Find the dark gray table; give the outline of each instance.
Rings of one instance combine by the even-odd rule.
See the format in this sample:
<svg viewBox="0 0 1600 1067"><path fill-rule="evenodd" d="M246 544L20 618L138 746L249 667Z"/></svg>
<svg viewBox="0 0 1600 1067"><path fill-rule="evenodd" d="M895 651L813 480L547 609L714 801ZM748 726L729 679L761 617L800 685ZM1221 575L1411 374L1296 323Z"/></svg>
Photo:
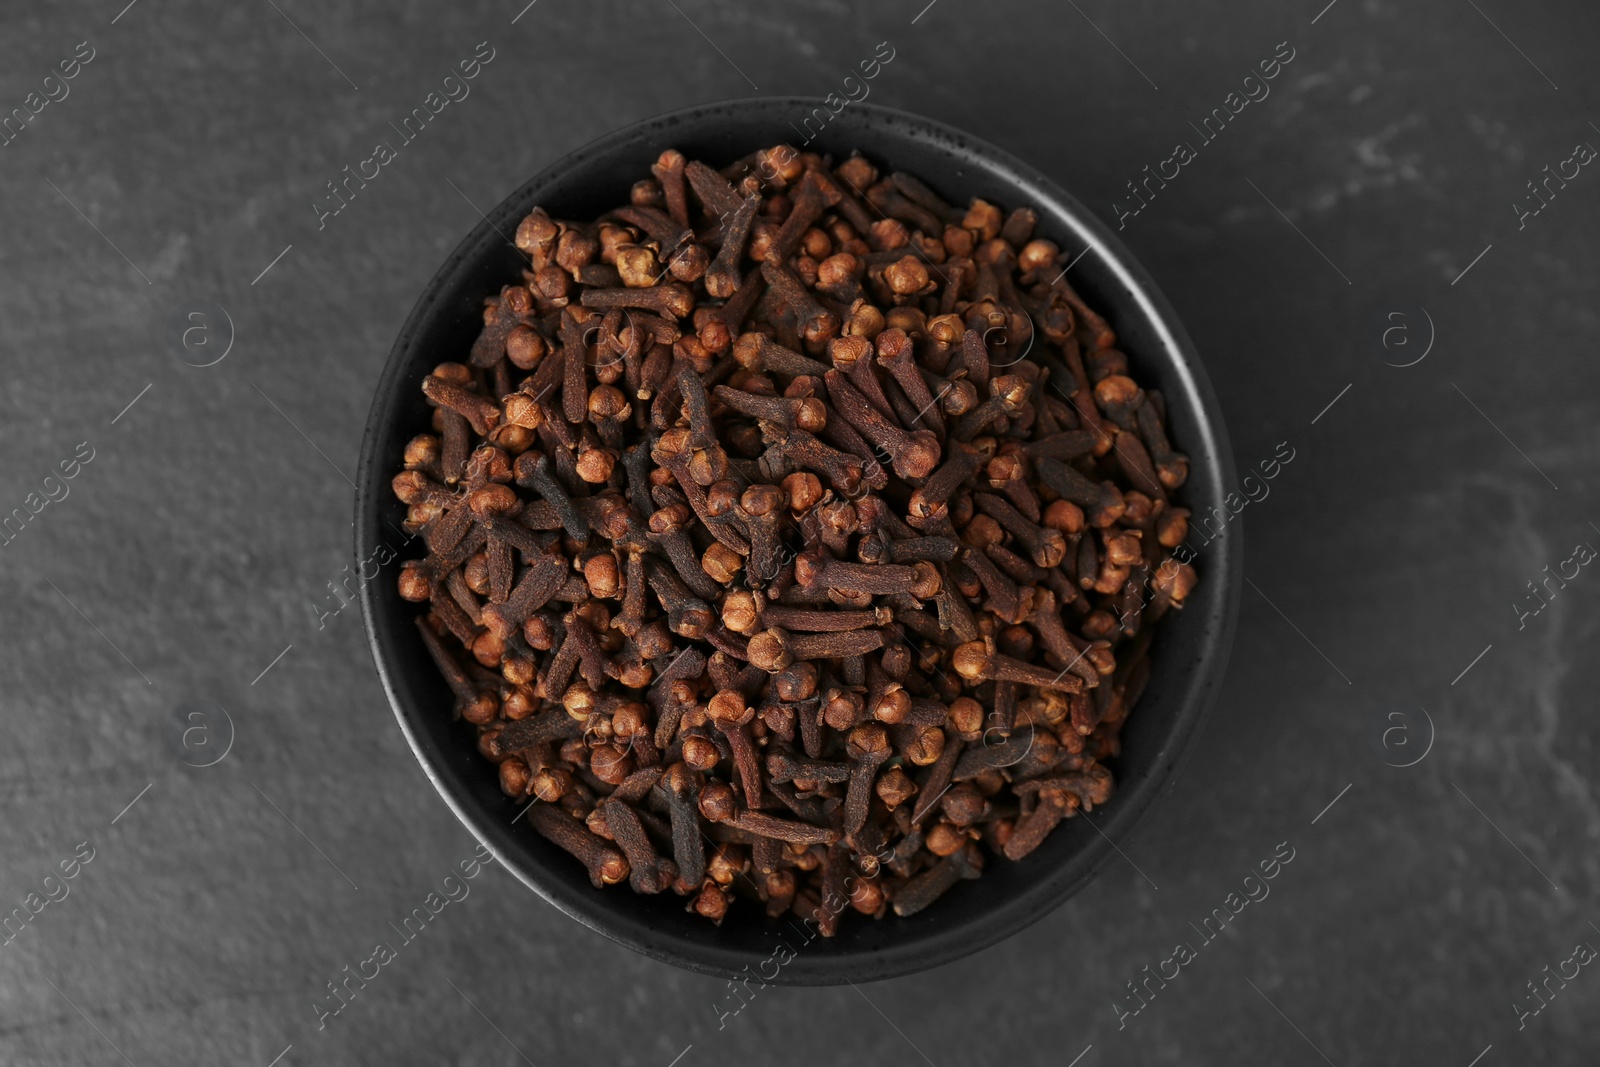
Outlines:
<svg viewBox="0 0 1600 1067"><path fill-rule="evenodd" d="M1578 542L1600 543L1592 461L1600 416L1594 295L1600 175L1572 160L1576 143L1600 144L1593 62L1597 9L1573 0L1522 10L1504 0L1193 3L726 3L342 4L111 2L8 11L0 38L0 111L16 108L0 158L5 455L0 514L24 507L0 548L6 724L0 909L20 908L0 949L0 1062L21 1064L694 1063L1394 1064L1592 1064L1600 975L1582 967L1538 1014L1526 984L1565 969L1578 942L1600 946L1593 703L1599 578L1569 559ZM604 131L669 108L745 94L827 93L883 40L896 50L870 97L974 130L1051 173L1111 223L1137 205L1127 188L1188 141L1196 153L1121 234L1173 301L1206 359L1228 417L1241 477L1285 442L1295 457L1226 534L1249 537L1242 620L1227 687L1193 763L1116 867L1021 937L941 971L855 989L767 989L718 1029L725 984L641 959L584 930L491 867L320 1031L317 1003L475 848L413 762L378 689L354 608L334 612L349 557L352 473L372 387L399 324L447 249L524 178ZM471 86L319 231L318 198L484 40L494 55ZM1210 944L1194 928L1284 841L1295 858ZM1263 59L1294 57L1213 141L1195 129ZM1198 956L1119 1028L1118 1003L1183 940ZM1527 584L1580 568L1535 615ZM1563 168L1576 175L1535 201L1526 183ZM70 81L44 80L77 50L92 57Z"/></svg>

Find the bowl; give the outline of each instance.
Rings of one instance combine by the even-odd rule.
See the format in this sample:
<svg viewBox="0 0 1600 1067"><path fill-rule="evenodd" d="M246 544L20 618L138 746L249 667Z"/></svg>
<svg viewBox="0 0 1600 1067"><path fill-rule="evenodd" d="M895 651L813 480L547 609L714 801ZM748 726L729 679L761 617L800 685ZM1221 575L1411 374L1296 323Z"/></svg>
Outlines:
<svg viewBox="0 0 1600 1067"><path fill-rule="evenodd" d="M452 697L426 654L413 624L418 607L399 598L392 567L360 590L371 654L397 720L426 774L457 816L519 880L567 915L637 952L692 970L729 977L774 959L781 935L791 952L770 982L814 985L881 980L948 963L1017 933L1081 890L1108 862L1173 781L1220 686L1231 645L1242 569L1238 523L1195 562L1202 581L1183 609L1164 618L1155 640L1149 684L1124 727L1116 793L1095 815L1065 820L1038 850L1021 862L990 860L983 878L961 883L920 914L874 920L847 913L836 937L799 943L798 924L768 921L759 910L738 902L719 928L686 910L675 894L637 895L624 884L595 890L580 864L532 831L478 752L471 727L451 720ZM365 433L356 494L356 558L369 560L382 543L393 545L405 511L389 489L405 443L430 417L419 381L439 361L464 356L480 330L483 299L517 276L526 259L506 240L532 206L543 205L555 218L592 218L627 199L631 185L667 146L720 167L759 147L785 142L842 158L858 148L882 168L909 170L954 204L980 196L1008 210L1027 204L1039 213L1039 232L1076 256L1069 282L1115 329L1137 380L1164 392L1173 442L1191 459L1191 474L1176 498L1198 516L1222 504L1233 462L1218 403L1192 345L1156 286L1105 226L1044 174L982 140L937 122L878 106L852 102L802 146L796 137L821 102L802 98L762 98L703 105L653 118L611 133L558 161L506 198L452 252L424 291L399 334L377 387Z"/></svg>

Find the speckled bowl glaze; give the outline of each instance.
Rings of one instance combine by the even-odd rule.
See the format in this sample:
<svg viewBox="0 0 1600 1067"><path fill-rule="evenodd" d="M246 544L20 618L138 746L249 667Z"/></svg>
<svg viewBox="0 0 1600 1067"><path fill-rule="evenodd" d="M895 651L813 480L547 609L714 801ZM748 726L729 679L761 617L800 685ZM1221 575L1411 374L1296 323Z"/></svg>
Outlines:
<svg viewBox="0 0 1600 1067"><path fill-rule="evenodd" d="M848 912L835 938L804 940L800 923L772 922L746 901L737 902L720 928L686 911L683 898L636 895L625 884L596 891L580 865L535 833L499 789L497 777L478 753L472 728L451 720L452 699L414 631L415 606L400 599L392 579L362 584L361 598L372 655L399 724L429 778L453 811L517 878L567 915L640 953L693 970L725 976L781 959L774 982L790 984L831 984L889 978L948 963L1016 934L1074 895L1100 871L1173 781L1221 684L1232 642L1241 574L1242 535L1236 523L1195 562L1202 581L1184 609L1163 620L1153 648L1153 676L1124 730L1116 794L1094 817L1069 819L1022 863L991 859L982 879L959 884L931 907L911 917L873 921ZM631 185L667 146L720 166L763 146L791 142L821 101L802 98L764 98L705 105L653 118L607 135L554 164L510 195L473 229L442 265L401 330L377 388L365 434L356 495L356 558L365 559L399 526L405 512L389 488L406 440L429 422L420 380L438 361L464 356L481 328L482 299L519 275L525 260L505 239L535 204L557 218L592 218L627 199ZM933 121L873 105L852 104L830 119L805 149L842 157L858 149L883 168L911 171L952 203L979 196L1008 209L1026 204L1039 212L1038 232L1077 257L1069 281L1114 327L1138 381L1165 394L1173 443L1191 457L1191 475L1177 497L1198 515L1221 506L1233 463L1218 403L1192 344L1154 284L1107 228L1045 175L980 139Z"/></svg>

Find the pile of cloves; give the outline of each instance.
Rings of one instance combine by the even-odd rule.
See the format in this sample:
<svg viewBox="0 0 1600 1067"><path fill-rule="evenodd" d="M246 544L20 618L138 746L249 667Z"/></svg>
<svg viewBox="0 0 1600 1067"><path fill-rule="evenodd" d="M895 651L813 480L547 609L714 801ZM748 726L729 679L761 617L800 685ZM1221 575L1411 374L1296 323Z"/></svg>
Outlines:
<svg viewBox="0 0 1600 1067"><path fill-rule="evenodd" d="M528 804L527 822L586 866L593 883L687 896L690 909L719 923L735 897L753 899L773 918L791 911L832 935L846 907L873 916L916 913L993 856L1021 860L1062 820L1108 800L1120 729L1148 677L1153 624L1192 590L1197 576L1169 553L1186 538L1188 512L1167 499L1187 478L1187 461L1167 440L1163 397L1136 385L1110 326L1064 282L1068 257L1036 230L1033 210L949 205L916 177L775 146L719 170L666 150L625 204L592 222L557 221L536 207L514 234L530 267L486 303L483 330L463 362L441 363L422 381L433 429L410 440L393 487L428 550L399 575L401 596L426 606L416 625L507 795Z"/></svg>

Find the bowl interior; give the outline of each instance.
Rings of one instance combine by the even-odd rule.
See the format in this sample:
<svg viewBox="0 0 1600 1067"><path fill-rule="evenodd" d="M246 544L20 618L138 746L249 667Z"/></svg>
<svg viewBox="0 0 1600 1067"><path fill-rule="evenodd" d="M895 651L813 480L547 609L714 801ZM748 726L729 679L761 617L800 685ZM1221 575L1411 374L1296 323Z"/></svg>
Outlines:
<svg viewBox="0 0 1600 1067"><path fill-rule="evenodd" d="M767 921L758 907L742 900L719 928L685 912L682 897L636 895L624 885L595 891L580 865L528 828L477 751L471 728L450 718L451 699L413 628L417 607L400 599L391 575L361 587L372 656L399 721L431 780L465 824L524 882L568 915L640 952L688 968L727 976L771 958L781 937L794 953L771 982L817 984L878 979L938 965L994 943L1030 924L1087 883L1171 780L1220 684L1231 642L1239 580L1241 541L1236 525L1199 554L1200 584L1183 611L1168 615L1155 638L1150 683L1124 728L1116 794L1088 826L1084 817L1068 820L1026 861L990 860L983 878L962 883L917 916L872 921L849 913L835 939L807 938L799 922ZM408 559L422 555L421 544L400 547L403 508L388 489L406 441L429 424L419 381L437 362L463 357L480 330L483 298L518 277L527 260L508 242L521 218L537 203L559 218L588 219L628 199L629 188L667 146L720 167L758 147L784 142L840 158L859 149L881 168L911 171L953 204L978 195L1002 207L1032 206L1040 216L1038 231L1076 257L1068 280L1115 328L1138 381L1165 394L1174 446L1191 457L1191 476L1176 498L1198 515L1221 505L1232 461L1220 413L1206 376L1165 300L1111 234L1047 178L992 146L929 120L866 104L851 104L835 116L814 99L763 99L704 106L654 119L607 136L557 163L508 197L450 254L402 329L381 380L366 431L357 492L356 549L362 560L386 542Z"/></svg>

